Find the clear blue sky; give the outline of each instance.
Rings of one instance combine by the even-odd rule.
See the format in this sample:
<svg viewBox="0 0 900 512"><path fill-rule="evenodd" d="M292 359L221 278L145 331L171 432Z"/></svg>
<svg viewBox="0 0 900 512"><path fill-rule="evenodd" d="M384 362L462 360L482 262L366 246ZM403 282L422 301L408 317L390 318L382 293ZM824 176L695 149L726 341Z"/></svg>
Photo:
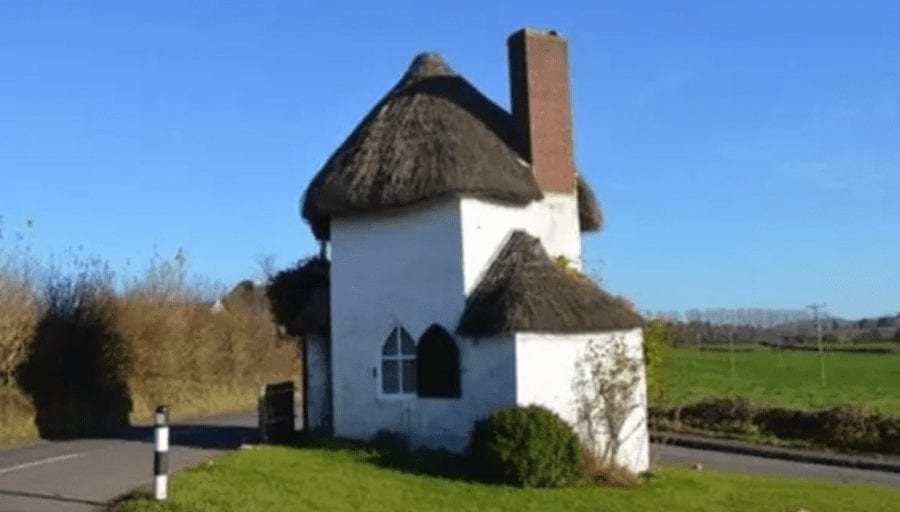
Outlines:
<svg viewBox="0 0 900 512"><path fill-rule="evenodd" d="M0 9L0 214L7 234L34 220L26 240L40 257L74 248L106 258L122 276L142 270L154 252L169 258L183 247L191 270L228 284L258 273L257 256L273 254L279 267L315 251L314 240L297 213L307 181L373 104L396 82L414 55L424 50L440 51L454 68L502 106L509 106L505 38L518 27L556 28L570 40L577 162L603 203L608 222L605 232L585 238L587 269L599 273L608 289L631 297L642 309L663 310L721 306L799 307L812 301L827 301L837 315L856 316L898 312L900 302L900 2L826 1L696 2L512 2L502 7L490 2L321 2L316 8L300 2L1 2Z"/></svg>

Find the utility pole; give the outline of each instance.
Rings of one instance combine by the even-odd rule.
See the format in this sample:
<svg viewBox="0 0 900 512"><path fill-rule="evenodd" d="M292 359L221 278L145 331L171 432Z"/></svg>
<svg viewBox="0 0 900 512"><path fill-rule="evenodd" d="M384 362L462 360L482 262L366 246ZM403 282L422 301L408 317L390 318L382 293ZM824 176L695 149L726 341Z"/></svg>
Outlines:
<svg viewBox="0 0 900 512"><path fill-rule="evenodd" d="M825 369L824 352L822 340L822 334L819 314L819 310L827 307L827 304L821 303L823 304L812 304L805 306L813 311L817 335L818 349L820 360L820 365L821 385L826 386L826 376Z"/></svg>

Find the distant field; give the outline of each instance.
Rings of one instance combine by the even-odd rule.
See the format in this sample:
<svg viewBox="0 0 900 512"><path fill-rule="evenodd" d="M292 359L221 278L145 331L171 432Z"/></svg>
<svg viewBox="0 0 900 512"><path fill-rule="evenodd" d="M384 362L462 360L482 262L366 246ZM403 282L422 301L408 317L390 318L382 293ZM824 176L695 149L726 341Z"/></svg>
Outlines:
<svg viewBox="0 0 900 512"><path fill-rule="evenodd" d="M664 368L666 390L665 405L689 403L712 397L742 397L772 405L813 409L820 409L842 404L864 405L892 415L900 415L900 354L864 354L826 353L826 387L820 385L818 353L807 352L777 351L765 349L735 353L736 376L732 377L730 371L729 354L724 352L701 351L691 348L679 348L672 353Z"/></svg>

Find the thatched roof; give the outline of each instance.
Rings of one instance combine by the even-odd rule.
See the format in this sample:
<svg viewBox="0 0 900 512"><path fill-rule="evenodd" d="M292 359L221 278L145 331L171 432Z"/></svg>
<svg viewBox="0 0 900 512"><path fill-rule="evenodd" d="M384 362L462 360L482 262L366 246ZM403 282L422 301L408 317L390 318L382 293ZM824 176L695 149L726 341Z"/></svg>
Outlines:
<svg viewBox="0 0 900 512"><path fill-rule="evenodd" d="M437 54L423 54L416 57L403 77L370 112L331 156L310 183L303 200L302 215L310 223L317 238L329 240L329 219L335 215L403 206L448 195L464 195L523 205L543 197L530 166L519 151L512 116L489 99L453 70ZM585 217L589 219L600 216L595 203Z"/></svg>
<svg viewBox="0 0 900 512"><path fill-rule="evenodd" d="M504 333L527 332L566 333L581 333L627 329L641 326L644 320L624 299L608 294L586 277L564 269L549 258L539 240L521 231L514 231L470 296L457 328L459 334L473 336L486 336Z"/></svg>
<svg viewBox="0 0 900 512"><path fill-rule="evenodd" d="M330 335L330 262L322 257L313 257L301 261L294 267L280 271L270 279L266 292L271 304L271 310L276 321L287 329L288 333L295 336L303 336L309 334Z"/></svg>
<svg viewBox="0 0 900 512"><path fill-rule="evenodd" d="M226 310L239 304L256 309L269 309L269 301L266 295L266 291L265 286L257 284L249 280L242 280L219 301Z"/></svg>
<svg viewBox="0 0 900 512"><path fill-rule="evenodd" d="M307 334L315 334L326 338L330 336L330 287L327 285L316 289L310 294L306 303L295 318L291 326L291 331Z"/></svg>
<svg viewBox="0 0 900 512"><path fill-rule="evenodd" d="M579 223L581 232L594 232L602 229L604 221L599 204L592 190L580 174L577 180L576 186L579 216Z"/></svg>

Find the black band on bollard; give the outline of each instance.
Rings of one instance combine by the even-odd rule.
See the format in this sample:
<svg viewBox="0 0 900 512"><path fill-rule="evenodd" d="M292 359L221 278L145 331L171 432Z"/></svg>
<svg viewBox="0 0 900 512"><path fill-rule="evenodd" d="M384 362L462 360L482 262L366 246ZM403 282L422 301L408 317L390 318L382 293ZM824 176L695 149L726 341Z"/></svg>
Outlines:
<svg viewBox="0 0 900 512"><path fill-rule="evenodd" d="M168 472L168 452L154 452L154 476L162 475L166 475Z"/></svg>

